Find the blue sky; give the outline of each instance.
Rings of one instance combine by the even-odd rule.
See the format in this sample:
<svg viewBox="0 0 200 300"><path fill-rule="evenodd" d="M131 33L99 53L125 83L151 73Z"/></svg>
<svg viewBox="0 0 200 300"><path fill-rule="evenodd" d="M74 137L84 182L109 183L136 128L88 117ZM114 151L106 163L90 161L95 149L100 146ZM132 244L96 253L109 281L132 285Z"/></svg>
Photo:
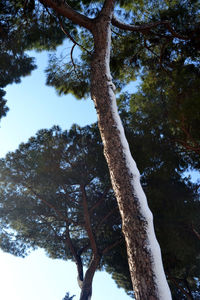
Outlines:
<svg viewBox="0 0 200 300"><path fill-rule="evenodd" d="M4 157L8 151L14 151L21 142L25 142L41 128L49 128L55 125L59 125L63 129L69 129L74 122L82 126L95 122L97 120L94 108L93 103L90 99L80 101L76 100L70 95L58 97L54 89L49 87L45 86L45 77L44 70L47 65L48 54L43 52L36 55L38 68L30 76L23 78L21 83L8 86L6 97L10 110L5 118L2 119L0 125L0 157ZM47 258L43 250L37 250L25 259L19 258L0 252L0 280L1 284L0 295L0 299L5 300L9 300L13 299L18 300L62 300L66 292L70 292L70 295L76 294L75 300L79 298L79 290L76 279L77 275L74 263L55 260ZM116 300L126 300L130 299L122 289L118 289L116 285L109 275L104 272L96 272L93 287L93 300L111 299Z"/></svg>
<svg viewBox="0 0 200 300"><path fill-rule="evenodd" d="M77 284L76 278L77 276L75 264L71 262L66 262L58 260L49 259L42 250L37 250L24 259L22 258L17 258L8 254L0 253L0 263L1 267L0 272L0 280L1 284L0 295L0 299L5 300L50 300L62 300L67 290L72 295L76 294L75 300L79 299L79 294L80 290ZM94 278L93 289L93 295L92 300L112 299L115 300L127 300L131 298L126 295L122 289L118 289L113 281L107 273L97 271Z"/></svg>
<svg viewBox="0 0 200 300"><path fill-rule="evenodd" d="M5 97L8 101L8 105L10 109L6 117L1 120L0 127L0 138L1 142L0 149L0 157L4 156L9 151L15 150L22 141L26 141L30 136L35 134L40 128L49 128L54 125L59 125L64 129L69 129L73 123L77 123L82 126L89 124L97 120L96 114L93 103L91 99L85 100L76 100L71 95L63 96L58 96L54 88L45 85L45 75L44 70L47 66L48 54L44 52L37 54L36 62L38 66L38 69L32 72L31 76L23 77L21 83L9 85L6 89L7 93Z"/></svg>

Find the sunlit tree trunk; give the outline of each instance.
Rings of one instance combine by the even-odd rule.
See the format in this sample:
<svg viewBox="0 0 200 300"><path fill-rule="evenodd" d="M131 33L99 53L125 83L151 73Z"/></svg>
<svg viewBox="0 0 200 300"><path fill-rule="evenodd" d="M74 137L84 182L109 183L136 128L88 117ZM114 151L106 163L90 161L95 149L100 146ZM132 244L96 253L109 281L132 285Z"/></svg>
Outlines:
<svg viewBox="0 0 200 300"><path fill-rule="evenodd" d="M57 14L67 18L74 23L87 29L93 34L94 40L94 50L91 67L91 90L92 98L94 102L98 117L98 124L104 147L104 154L108 164L112 184L118 204L122 220L122 228L126 243L127 249L129 267L134 291L136 299L145 300L171 300L171 294L166 279L163 268L160 249L154 233L152 214L148 207L146 198L140 183L140 174L132 157L129 148L117 110L115 94L109 67L111 40L111 29L110 27L114 9L115 0L105 0L103 7L97 18L91 19L75 11L65 1L43 0L38 0L43 4L55 10ZM124 24L120 25L124 28ZM133 27L128 26L129 29Z"/></svg>
<svg viewBox="0 0 200 300"><path fill-rule="evenodd" d="M98 124L104 147L104 152L108 165L113 187L117 200L122 220L122 229L125 237L127 248L129 267L135 295L136 299L145 300L152 300L156 299L169 300L171 296L163 269L161 257L160 248L154 234L152 214L148 207L146 199L140 183L140 175L135 163L131 156L129 148L119 116L117 111L115 94L109 67L110 51L111 44L110 19L109 12L105 11L100 15L96 21L93 31L95 50L93 56L91 71L92 81L92 98L94 102L98 117Z"/></svg>

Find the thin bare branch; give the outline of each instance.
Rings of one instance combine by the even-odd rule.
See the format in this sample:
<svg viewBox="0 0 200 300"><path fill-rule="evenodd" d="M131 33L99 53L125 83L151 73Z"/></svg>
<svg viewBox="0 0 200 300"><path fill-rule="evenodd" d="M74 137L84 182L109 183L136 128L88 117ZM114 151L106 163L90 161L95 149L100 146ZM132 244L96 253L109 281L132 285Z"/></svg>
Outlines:
<svg viewBox="0 0 200 300"><path fill-rule="evenodd" d="M200 233L195 229L193 225L192 226L192 230L196 237L200 240Z"/></svg>
<svg viewBox="0 0 200 300"><path fill-rule="evenodd" d="M102 252L103 255L107 254L107 253L115 247L122 242L123 239L122 238L116 241L112 244L106 247Z"/></svg>
<svg viewBox="0 0 200 300"><path fill-rule="evenodd" d="M78 253L77 251L78 255L82 255L83 253L89 249L90 245L88 243L87 245L79 250L78 249Z"/></svg>
<svg viewBox="0 0 200 300"><path fill-rule="evenodd" d="M72 64L74 68L74 70L79 80L81 81L78 74L76 70L76 66L73 59L73 51L76 45L77 44L74 44L71 49L70 55Z"/></svg>
<svg viewBox="0 0 200 300"><path fill-rule="evenodd" d="M87 50L87 49L77 42L76 41L64 27L64 26L60 17L59 15L58 17L59 23L64 34L76 45L80 47L85 50L88 54L91 54L91 52Z"/></svg>
<svg viewBox="0 0 200 300"><path fill-rule="evenodd" d="M145 38L144 40L144 47L155 56L158 58L160 57L151 49L152 48L147 45L147 41Z"/></svg>

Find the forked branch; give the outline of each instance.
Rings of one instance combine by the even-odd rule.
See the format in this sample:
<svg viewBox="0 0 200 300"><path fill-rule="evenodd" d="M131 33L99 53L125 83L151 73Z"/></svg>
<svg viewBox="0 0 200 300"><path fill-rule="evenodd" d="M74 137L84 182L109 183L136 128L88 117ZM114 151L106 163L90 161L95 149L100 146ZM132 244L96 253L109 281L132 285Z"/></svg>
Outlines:
<svg viewBox="0 0 200 300"><path fill-rule="evenodd" d="M61 27L61 29L66 36L76 45L80 47L85 50L88 54L91 54L90 51L89 51L83 46L76 41L64 27L64 26L61 19L59 15L58 16L59 23Z"/></svg>

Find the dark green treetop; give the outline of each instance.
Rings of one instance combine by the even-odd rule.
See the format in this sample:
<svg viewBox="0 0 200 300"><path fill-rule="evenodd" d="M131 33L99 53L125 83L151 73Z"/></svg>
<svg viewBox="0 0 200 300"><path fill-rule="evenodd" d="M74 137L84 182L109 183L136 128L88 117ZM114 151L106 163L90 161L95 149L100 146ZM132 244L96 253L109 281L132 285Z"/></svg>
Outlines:
<svg viewBox="0 0 200 300"><path fill-rule="evenodd" d="M102 154L102 147L96 126L81 128L75 124L70 131L63 132L57 127L47 130L42 130L26 144L22 144L16 152L8 154L5 159L1 159L1 206L0 210L1 224L1 248L5 251L22 256L31 248L40 247L44 248L49 256L55 258L70 259L76 262L79 255L83 264L89 265L93 251L89 243L95 240L99 253L104 253L98 266L111 273L117 284L125 289L130 295L132 290L127 261L125 244L121 236L121 221L118 214L113 193L110 187L109 175L105 161ZM198 234L200 230L199 217L199 205L198 196L195 190L196 186L185 180L181 176L187 165L176 150L175 144L170 144L168 139L158 139L158 129L153 132L147 123L142 123L127 112L123 122L127 124L126 131L132 151L136 157L142 173L143 186L149 198L151 208L154 214L156 230L163 254L164 265L174 294L179 299L184 299L187 292L193 294L198 293L199 263L199 243ZM83 185L86 192L89 214L84 210L83 199ZM89 216L93 236L88 237L87 222L85 216ZM186 290L185 294L179 290ZM79 268L79 276L82 276Z"/></svg>
<svg viewBox="0 0 200 300"><path fill-rule="evenodd" d="M190 60L197 63L199 54L199 1L160 1L127 1L116 1L115 15L124 22L136 25L136 27L131 29L113 19L111 62L111 69L114 82L117 87L118 91L137 76L141 74L141 70L150 69L156 65L160 68L171 70L173 64L182 59L184 64L185 61ZM89 65L94 46L92 36L90 32L84 28L78 26L74 23L60 15L54 10L47 5L45 1L26 1L20 0L14 1L10 0L1 2L1 13L2 23L5 28L5 22L9 21L9 30L20 28L20 33L18 37L18 43L20 43L23 50L37 49L37 51L54 49L61 44L64 38L69 40L79 47L79 60L73 60L73 48L71 52L71 58L66 60L61 60L54 55L50 60L49 66L47 69L47 84L54 86L60 94L65 93L73 93L76 97L81 98L88 95L90 90L90 69ZM103 5L102 1L68 1L67 3L75 10L79 13L91 18L96 18ZM60 6L62 1L56 1ZM139 24L142 28L136 28Z"/></svg>
<svg viewBox="0 0 200 300"><path fill-rule="evenodd" d="M1 159L1 186L0 190L1 198L0 216L1 224L0 246L3 250L19 256L26 256L29 250L39 247L44 249L49 257L75 261L77 268L79 281L91 286L91 280L97 268L101 268L101 256L108 254L117 244L122 243L121 222L114 195L111 189L107 168L102 151L102 146L99 140L96 127L89 127L81 128L75 124L70 131L63 132L57 127L47 130L40 130L36 137L30 138L27 144L21 144L19 149L14 153L8 153L5 160ZM84 264L88 269L84 276L83 269ZM80 287L84 290L81 282Z"/></svg>
<svg viewBox="0 0 200 300"><path fill-rule="evenodd" d="M187 111L186 101L184 97L179 97L184 100L179 107L184 107L184 113L177 114L177 105L171 105L171 99L177 99L185 86L180 82L179 70L186 80L191 76L193 80L192 84L187 82L188 86L193 88L192 95L198 100L195 91L198 81L195 72L198 65L199 45L198 25L199 1L136 1L133 6L132 1L117 1L116 14L121 20L140 25L146 23L157 22L157 26L144 26L138 30L123 31L128 27L113 19L111 66L113 78L118 92L139 74L142 80L154 73L156 78L160 76L162 71L173 75L172 79L178 81L178 89L176 89L176 81L170 82L165 87L168 110L172 107L169 114L169 120L171 124L177 123L179 132L181 118ZM24 1L3 1L3 7L10 7L19 21L23 20L22 40L24 41L24 49L49 49L51 45L56 45L60 42L52 43L51 39L57 35L48 35L44 38L46 32L52 28L50 21L58 25L54 26L64 29L66 38L70 32L71 39L76 39L76 43L82 44L79 61L70 60L63 64L53 58L47 72L47 83L55 87L61 93L73 92L79 98L88 94L90 82L90 71L88 67L93 49L93 41L87 30L77 29L75 25L63 17L57 16L54 10L40 5L40 2L45 3L45 1L26 1L26 6ZM155 136L162 150L168 150L169 144L164 142L167 136L160 132L155 126L150 129L146 145L150 146L147 152L152 154L151 159L146 158L146 150L144 160L150 164L142 170L144 183L148 181L145 176L152 175L152 168L155 168L158 177L149 181L158 183L158 178L164 178L171 183L169 187L174 187L173 182L178 180L185 186L180 177L180 169L185 167L184 163L179 165L176 171L172 167L177 150L173 156L173 161L166 155L167 163L163 162L163 156L155 157L149 150L155 150L153 142ZM91 2L85 1L74 1L69 3L77 11L91 17L97 16L102 4L100 0ZM144 144L143 136L144 128L138 128L134 134L143 144L136 143L140 151ZM149 124L144 111L137 110L141 122ZM177 128L171 125L169 132L173 134ZM155 91L160 90L160 82L157 81ZM170 86L174 87L175 93L171 93ZM189 94L187 89L183 92L183 96ZM171 122L171 116L178 118ZM193 225L191 225L191 233L194 234ZM139 94L138 103L142 104ZM137 163L142 165L142 158ZM59 42L64 38L63 32ZM194 202L198 209L198 201ZM154 123L152 117L150 125ZM191 195L187 191L184 195ZM153 94L150 99L155 99ZM193 273L190 277L195 278ZM179 280L183 281L182 275ZM40 29L44 27L45 32ZM71 54L73 58L73 47ZM191 194L192 199L196 198ZM163 188L167 186L161 184ZM193 255L197 260L197 255Z"/></svg>

